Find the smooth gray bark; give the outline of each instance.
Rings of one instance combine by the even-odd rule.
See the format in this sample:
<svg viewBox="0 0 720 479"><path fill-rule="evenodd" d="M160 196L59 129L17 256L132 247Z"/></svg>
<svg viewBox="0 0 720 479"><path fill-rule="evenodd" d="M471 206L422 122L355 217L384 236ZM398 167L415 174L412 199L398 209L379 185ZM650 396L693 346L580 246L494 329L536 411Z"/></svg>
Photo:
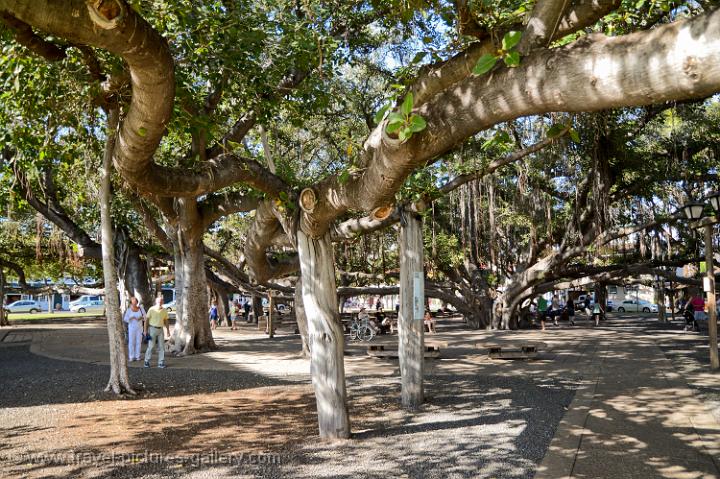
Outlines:
<svg viewBox="0 0 720 479"><path fill-rule="evenodd" d="M713 229L713 225L707 225L704 227L706 262L706 274L708 309L708 328L711 370L717 370L720 366L720 359L718 353L717 318L716 302L714 268L714 261L712 249Z"/></svg>
<svg viewBox="0 0 720 479"><path fill-rule="evenodd" d="M326 234L319 239L314 239L306 235L302 230L297 230L297 241L301 267L303 303L308 320L311 356L311 375L316 397L318 420L320 437L324 439L338 439L349 438L350 434L344 366L344 344L343 329L339 318L336 289L333 252L330 235Z"/></svg>
<svg viewBox="0 0 720 479"><path fill-rule="evenodd" d="M420 406L424 400L423 376L424 372L424 327L423 316L425 300L424 293L422 219L416 214L404 212L399 235L400 253L400 308L398 321L399 337L399 358L402 388L401 393L403 407L414 409Z"/></svg>
<svg viewBox="0 0 720 479"><path fill-rule="evenodd" d="M301 336L302 346L301 354L304 356L310 356L309 340L308 335L308 322L302 298L302 278L298 278L295 286L294 299L294 305L293 309L295 314L296 322Z"/></svg>
<svg viewBox="0 0 720 479"><path fill-rule="evenodd" d="M102 259L105 288L105 304L108 333L110 358L110 377L105 391L111 390L116 394L126 393L134 394L129 381L127 365L127 345L125 341L120 305L117 274L115 266L115 256L112 221L110 206L111 198L112 152L114 148L117 134L116 130L118 122L119 111L111 108L108 112L107 139L101 174L100 202Z"/></svg>

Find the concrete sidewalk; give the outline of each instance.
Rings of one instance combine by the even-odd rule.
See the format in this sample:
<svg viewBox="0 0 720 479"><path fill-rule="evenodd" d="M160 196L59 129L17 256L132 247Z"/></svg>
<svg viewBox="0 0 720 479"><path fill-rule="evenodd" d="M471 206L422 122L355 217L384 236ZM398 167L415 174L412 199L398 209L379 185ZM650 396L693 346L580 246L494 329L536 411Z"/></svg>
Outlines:
<svg viewBox="0 0 720 479"><path fill-rule="evenodd" d="M538 470L536 478L716 478L720 477L720 425L695 391L690 388L685 378L675 372L673 366L650 336L631 333L616 332L611 336L597 341L575 365L585 379L585 385L579 390L556 432L548 452ZM715 385L720 381L720 375L714 374Z"/></svg>

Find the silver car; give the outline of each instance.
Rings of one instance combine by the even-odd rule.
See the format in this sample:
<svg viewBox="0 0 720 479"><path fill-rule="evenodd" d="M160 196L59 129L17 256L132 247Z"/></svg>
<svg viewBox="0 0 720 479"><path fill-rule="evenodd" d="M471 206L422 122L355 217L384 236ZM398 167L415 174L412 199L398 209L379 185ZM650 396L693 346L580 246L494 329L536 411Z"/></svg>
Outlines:
<svg viewBox="0 0 720 479"><path fill-rule="evenodd" d="M34 313L40 312L41 310L40 304L36 301L32 300L18 300L4 307L5 310L9 313L21 313L25 312Z"/></svg>
<svg viewBox="0 0 720 479"><path fill-rule="evenodd" d="M647 313L654 312L658 312L658 306L645 300L636 300L632 299L630 300L625 300L618 305L617 311L621 313L626 312L643 312Z"/></svg>

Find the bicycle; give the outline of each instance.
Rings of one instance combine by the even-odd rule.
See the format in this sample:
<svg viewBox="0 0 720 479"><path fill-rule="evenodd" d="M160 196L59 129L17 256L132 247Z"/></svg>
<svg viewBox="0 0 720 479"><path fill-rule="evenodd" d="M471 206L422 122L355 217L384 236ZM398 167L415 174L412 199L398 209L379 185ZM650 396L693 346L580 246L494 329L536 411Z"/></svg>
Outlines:
<svg viewBox="0 0 720 479"><path fill-rule="evenodd" d="M371 341L374 337L376 333L374 329L370 325L367 319L360 320L356 318L353 319L349 329L350 329L350 340L367 341Z"/></svg>

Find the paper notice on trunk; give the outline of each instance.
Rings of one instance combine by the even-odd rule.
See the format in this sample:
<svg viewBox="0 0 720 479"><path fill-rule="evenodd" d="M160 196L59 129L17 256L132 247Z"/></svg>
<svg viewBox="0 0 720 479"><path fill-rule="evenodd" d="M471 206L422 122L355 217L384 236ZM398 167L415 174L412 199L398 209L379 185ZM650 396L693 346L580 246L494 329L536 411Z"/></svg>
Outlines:
<svg viewBox="0 0 720 479"><path fill-rule="evenodd" d="M424 278L422 272L413 272L413 319L418 320L422 320L424 316Z"/></svg>

